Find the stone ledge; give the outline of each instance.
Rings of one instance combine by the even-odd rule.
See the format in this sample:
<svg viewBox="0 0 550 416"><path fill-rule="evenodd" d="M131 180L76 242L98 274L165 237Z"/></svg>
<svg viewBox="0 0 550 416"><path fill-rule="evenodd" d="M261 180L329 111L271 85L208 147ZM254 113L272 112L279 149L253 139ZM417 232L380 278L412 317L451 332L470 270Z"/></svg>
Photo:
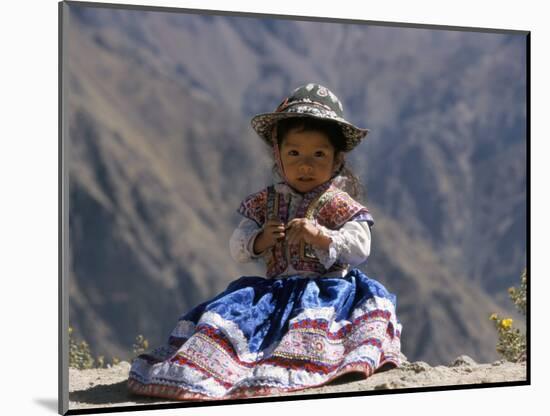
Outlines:
<svg viewBox="0 0 550 416"><path fill-rule="evenodd" d="M345 375L325 386L284 394L287 395L303 395L367 391L373 390L402 389L424 387L445 386L520 381L526 381L526 364L501 361L488 364L479 364L469 357L465 356L460 356L447 366L440 365L433 367L424 362L404 362L401 367L377 373L366 379L360 378L355 374ZM130 365L126 362L122 362L112 368L84 370L69 368L69 409L102 408L104 407L161 404L174 402L132 395L126 390L126 382Z"/></svg>

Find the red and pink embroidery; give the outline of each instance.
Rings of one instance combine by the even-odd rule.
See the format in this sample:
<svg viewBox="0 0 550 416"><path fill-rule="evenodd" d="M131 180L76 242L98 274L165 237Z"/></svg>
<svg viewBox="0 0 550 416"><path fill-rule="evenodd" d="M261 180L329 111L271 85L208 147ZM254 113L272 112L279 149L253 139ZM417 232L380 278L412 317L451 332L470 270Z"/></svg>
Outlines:
<svg viewBox="0 0 550 416"><path fill-rule="evenodd" d="M308 218L329 229L336 230L343 226L347 221L360 214L368 215L368 209L357 202L345 192L327 182L327 183L304 195L303 200L296 212L294 218ZM317 257L313 248L304 242L288 247L284 240L279 242L266 253L265 258L267 269L266 273L267 277L274 277L280 275L287 269L289 262L295 270L323 274L346 269L347 265L337 261L327 270ZM245 217L255 221L260 227L264 224L267 218L276 218L285 223L289 221L288 214L288 205L283 195L276 192L274 187L270 186L261 191L249 196L242 202L238 212Z"/></svg>
<svg viewBox="0 0 550 416"><path fill-rule="evenodd" d="M379 368L389 363L397 366L400 362L400 332L392 330L393 310L366 307L362 314L357 316L339 329L331 327L332 319L296 319L271 354L252 363L242 360L224 331L207 324L199 324L191 337L185 340L177 353L152 375L145 377L152 368L147 356L141 354L137 360L143 360L144 368L138 366L131 375L129 386L134 393L151 395L181 400L195 398L204 400L220 398L230 399L252 395L259 395L301 389L304 383L311 387L325 383L349 371L362 371L367 377ZM198 390L181 382L175 382L174 377L181 371L186 371L190 377L205 381L204 390ZM256 384L251 388L242 381L249 378ZM257 382L261 378L265 378L265 384ZM288 377L291 373L297 377ZM260 389L257 384L264 384Z"/></svg>

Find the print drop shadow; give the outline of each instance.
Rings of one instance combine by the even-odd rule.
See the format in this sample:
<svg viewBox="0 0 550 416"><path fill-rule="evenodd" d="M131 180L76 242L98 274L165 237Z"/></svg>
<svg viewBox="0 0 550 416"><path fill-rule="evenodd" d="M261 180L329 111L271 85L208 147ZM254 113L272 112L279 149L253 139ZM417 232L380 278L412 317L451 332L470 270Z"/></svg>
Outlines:
<svg viewBox="0 0 550 416"><path fill-rule="evenodd" d="M83 390L74 391L69 393L69 399L70 401L101 405L108 404L126 403L129 402L134 403L149 404L158 402L164 400L158 398L134 395L128 391L126 380L117 383L106 385L99 385Z"/></svg>
<svg viewBox="0 0 550 416"><path fill-rule="evenodd" d="M34 401L36 403L51 411L52 412L57 413L58 407L58 402L57 398L35 398Z"/></svg>
<svg viewBox="0 0 550 416"><path fill-rule="evenodd" d="M143 396L139 395L135 395L129 392L127 386L127 380L108 385L100 385L92 387L88 389L75 391L69 393L69 399L70 401L101 405L110 404L125 403L130 402L138 404L146 404L157 403L160 401L170 402L170 400ZM340 385L363 380L366 378L364 373L358 372L351 372L342 375L326 385ZM395 367L392 365L385 365L375 372L377 373L387 371Z"/></svg>

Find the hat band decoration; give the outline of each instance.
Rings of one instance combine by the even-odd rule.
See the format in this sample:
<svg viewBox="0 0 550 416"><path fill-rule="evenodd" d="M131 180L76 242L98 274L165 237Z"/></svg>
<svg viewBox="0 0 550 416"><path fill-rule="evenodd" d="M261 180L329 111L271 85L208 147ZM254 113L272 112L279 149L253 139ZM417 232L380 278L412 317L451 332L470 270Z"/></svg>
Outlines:
<svg viewBox="0 0 550 416"><path fill-rule="evenodd" d="M327 105L320 102L314 101L307 99L296 101L289 102L287 97L277 108L274 113L278 113L285 112L286 109L293 106L303 104L307 106L315 105L321 107L326 110L334 114L334 117L338 117L335 111Z"/></svg>

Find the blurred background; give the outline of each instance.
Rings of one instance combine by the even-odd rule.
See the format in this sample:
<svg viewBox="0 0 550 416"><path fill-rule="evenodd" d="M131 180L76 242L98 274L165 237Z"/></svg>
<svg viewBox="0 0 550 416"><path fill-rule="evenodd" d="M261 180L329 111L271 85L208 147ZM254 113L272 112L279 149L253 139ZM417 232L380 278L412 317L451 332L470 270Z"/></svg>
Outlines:
<svg viewBox="0 0 550 416"><path fill-rule="evenodd" d="M495 360L497 335L488 316L494 312L518 318L507 295L508 286L517 285L526 260L526 35L472 32L231 16L222 16L100 8L71 4L64 32L67 42L63 72L67 82L65 119L68 127L70 182L69 231L70 235L69 320L77 335L87 340L95 354L130 359L136 335L143 334L153 347L165 342L181 314L224 289L230 281L247 274L264 274L260 264L239 265L230 258L228 240L239 218L235 211L245 196L260 189L272 179L269 152L248 124L253 114L272 111L295 87L312 81L328 86L342 101L347 120L372 130L367 139L349 156L351 166L366 187L365 202L375 218L371 256L361 269L398 295L398 315L403 324L402 347L407 358L441 365L464 353L479 361Z"/></svg>

